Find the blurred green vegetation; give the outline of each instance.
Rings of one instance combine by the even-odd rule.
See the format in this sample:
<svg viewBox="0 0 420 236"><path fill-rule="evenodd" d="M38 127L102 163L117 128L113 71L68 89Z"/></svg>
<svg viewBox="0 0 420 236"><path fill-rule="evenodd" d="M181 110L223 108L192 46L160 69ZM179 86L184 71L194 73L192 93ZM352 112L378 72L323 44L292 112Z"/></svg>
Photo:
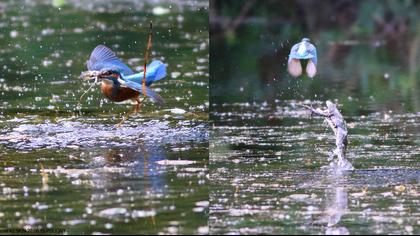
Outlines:
<svg viewBox="0 0 420 236"><path fill-rule="evenodd" d="M247 101L271 101L277 99L309 99L316 100L337 99L339 103L345 104L344 109L355 115L378 110L393 110L399 112L420 111L419 84L419 71L417 67L420 56L419 46L420 42L420 25L418 18L420 11L420 1L351 1L347 0L327 1L300 0L296 1L276 1L270 0L258 1L249 0L245 1L210 1L211 75L211 87L210 94L212 103ZM287 73L287 59L291 46L303 38L308 36L318 49L318 75L312 80L305 77L293 78Z"/></svg>

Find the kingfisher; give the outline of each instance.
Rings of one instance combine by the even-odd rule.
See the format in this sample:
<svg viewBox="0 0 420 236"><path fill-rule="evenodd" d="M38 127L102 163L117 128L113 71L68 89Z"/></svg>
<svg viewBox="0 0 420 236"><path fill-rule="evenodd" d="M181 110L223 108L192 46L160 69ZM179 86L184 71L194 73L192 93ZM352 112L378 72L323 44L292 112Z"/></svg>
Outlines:
<svg viewBox="0 0 420 236"><path fill-rule="evenodd" d="M162 62L158 60L152 61L146 68L146 74L144 77L144 70L138 73L134 73L131 68L122 62L111 49L103 45L98 45L92 52L88 61L87 64L88 71L82 73L81 77L85 79L92 79L94 78L101 82L101 90L104 96L109 99L116 102L120 102L131 99L137 103L137 107L141 105L140 94L145 97L149 97L160 105L164 105L164 99L150 88L153 83L166 77L166 65ZM142 82L144 78L146 82Z"/></svg>
<svg viewBox="0 0 420 236"><path fill-rule="evenodd" d="M297 77L301 75L302 71L301 60L308 60L306 67L306 72L308 77L312 78L316 75L317 71L316 67L317 65L317 56L316 47L312 44L308 38L303 38L301 42L294 45L291 49L288 60L288 71L292 76Z"/></svg>

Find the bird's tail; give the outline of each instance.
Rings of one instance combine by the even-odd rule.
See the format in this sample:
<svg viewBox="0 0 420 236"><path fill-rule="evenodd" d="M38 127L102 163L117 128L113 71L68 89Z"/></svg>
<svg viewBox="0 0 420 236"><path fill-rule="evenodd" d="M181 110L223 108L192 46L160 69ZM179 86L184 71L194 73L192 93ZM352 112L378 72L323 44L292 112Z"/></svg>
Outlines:
<svg viewBox="0 0 420 236"><path fill-rule="evenodd" d="M123 85L137 91L142 94L146 97L150 97L151 98L160 105L163 105L165 102L163 98L149 87L145 86L144 91L141 83L137 83L132 81L126 81L128 80L124 81L123 80L122 85ZM145 90L146 94L143 94L143 90L144 92Z"/></svg>
<svg viewBox="0 0 420 236"><path fill-rule="evenodd" d="M165 102L163 98L158 94L151 89L152 88L146 87L146 92L147 94L145 95L151 98L157 103L162 106Z"/></svg>

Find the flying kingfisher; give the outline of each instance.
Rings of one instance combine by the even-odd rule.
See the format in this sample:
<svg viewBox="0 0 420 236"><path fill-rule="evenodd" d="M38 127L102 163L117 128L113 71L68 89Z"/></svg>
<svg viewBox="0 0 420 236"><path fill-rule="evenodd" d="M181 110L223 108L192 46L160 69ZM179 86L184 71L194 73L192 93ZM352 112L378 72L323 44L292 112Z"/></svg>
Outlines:
<svg viewBox="0 0 420 236"><path fill-rule="evenodd" d="M301 75L302 71L301 60L308 60L306 67L306 72L308 77L312 78L316 75L317 71L316 67L317 65L317 54L315 46L311 44L309 38L303 38L301 42L296 44L292 47L289 55L288 64L288 71L292 76L297 77Z"/></svg>
<svg viewBox="0 0 420 236"><path fill-rule="evenodd" d="M119 102L131 99L137 102L137 107L141 103L140 98L140 94L151 98L161 106L164 102L162 97L151 89L150 85L155 82L162 79L166 76L166 65L162 62L158 60L154 60L146 67L145 86L143 86L144 72L135 73L125 64L121 61L111 49L103 45L98 45L92 52L88 61L87 64L88 71L82 73L81 77L85 79L96 79L101 82L101 90L105 97L115 102Z"/></svg>

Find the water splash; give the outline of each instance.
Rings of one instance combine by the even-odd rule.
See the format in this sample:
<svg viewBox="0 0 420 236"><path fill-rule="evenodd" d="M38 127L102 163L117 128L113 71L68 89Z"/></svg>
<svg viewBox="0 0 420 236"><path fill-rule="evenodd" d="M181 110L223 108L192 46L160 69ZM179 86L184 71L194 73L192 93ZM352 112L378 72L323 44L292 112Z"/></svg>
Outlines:
<svg viewBox="0 0 420 236"><path fill-rule="evenodd" d="M189 141L200 142L205 142L208 138L207 126L205 124L187 125L180 122L176 125L172 125L168 122L162 122L157 120L153 120L141 123L134 126L124 126L116 130L113 125L101 124L88 124L77 121L62 120L56 123L46 122L39 124L21 124L14 128L9 132L4 132L0 134L0 144L5 144L7 147L22 150L29 150L43 148L55 149L56 148L70 148L77 149L83 147L99 147L132 146L141 142L153 146L157 144L161 145L168 144L184 143Z"/></svg>

